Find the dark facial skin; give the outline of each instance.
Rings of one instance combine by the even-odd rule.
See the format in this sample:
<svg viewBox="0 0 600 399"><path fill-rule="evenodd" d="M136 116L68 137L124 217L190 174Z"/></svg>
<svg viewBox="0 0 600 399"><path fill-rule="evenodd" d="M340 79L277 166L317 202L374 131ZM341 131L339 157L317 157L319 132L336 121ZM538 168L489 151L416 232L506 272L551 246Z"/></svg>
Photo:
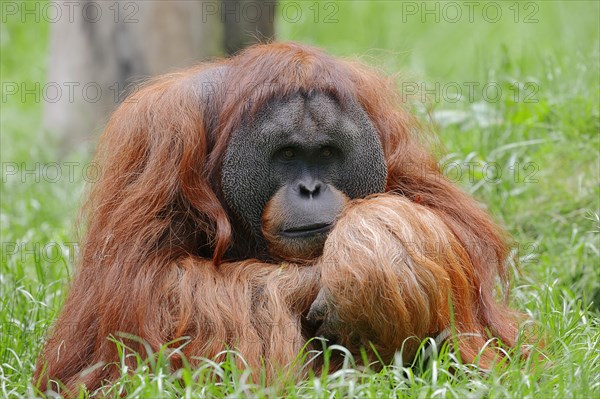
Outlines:
<svg viewBox="0 0 600 399"><path fill-rule="evenodd" d="M273 101L260 112L249 126L244 126L233 134L223 161L222 174L222 187L227 204L258 241L266 244L274 257L291 258L309 258L318 256L327 235L347 200L384 191L387 174L381 143L374 128L363 110L356 104L347 104L343 107L330 97L320 92L310 95L298 94L290 98Z"/></svg>
<svg viewBox="0 0 600 399"><path fill-rule="evenodd" d="M302 238L329 231L345 202L345 197L329 183L330 177L335 175L342 161L342 155L338 149L332 146L308 143L299 143L280 149L274 154L272 164L274 175L280 183L281 187L273 198L275 204L282 214L278 224L278 235L289 238Z"/></svg>

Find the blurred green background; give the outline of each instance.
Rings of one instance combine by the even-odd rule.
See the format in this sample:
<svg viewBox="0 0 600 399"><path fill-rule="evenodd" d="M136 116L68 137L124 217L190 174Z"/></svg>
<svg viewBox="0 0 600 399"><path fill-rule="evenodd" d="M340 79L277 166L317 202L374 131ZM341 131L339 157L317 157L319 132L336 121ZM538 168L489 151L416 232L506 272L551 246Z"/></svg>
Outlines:
<svg viewBox="0 0 600 399"><path fill-rule="evenodd" d="M548 348L553 365L528 387L514 380L495 382L514 388L510 396L561 397L595 396L600 390L599 342L600 270L599 172L600 1L496 2L503 15L494 23L494 8L483 12L488 2L475 2L471 22L466 3L458 2L463 15L454 23L455 12L442 2L360 1L337 2L281 1L276 16L277 40L291 40L319 46L336 55L358 58L399 77L401 89L408 82L431 92L425 104L413 102L415 113L438 134L444 148L440 161L463 167L458 183L488 206L493 215L515 236L517 253L521 261L520 274L515 274L514 305L532 315L551 337ZM16 392L24 392L41 339L30 331L44 330L55 317L64 297L64 284L74 267L66 243L76 241L73 226L84 184L80 175L72 182L63 179L56 183L7 177L3 168L0 215L2 243L17 243L18 250L4 246L0 268L0 323L11 328L11 333L0 336L0 383L11 383ZM52 135L41 129L42 102L3 96L1 104L1 163L56 162L58 153ZM49 23L5 19L1 21L1 82L45 83ZM480 88L471 96L466 96L466 86L474 82L481 86L491 82L503 91L497 101L488 101ZM435 88L451 84L465 89L460 101L450 101ZM485 178L485 164L492 162L499 167L503 175L493 183ZM43 255L44 243L61 243L59 260ZM89 153L70 154L70 160L86 161ZM436 4L440 11L429 15L425 10L435 10Z"/></svg>

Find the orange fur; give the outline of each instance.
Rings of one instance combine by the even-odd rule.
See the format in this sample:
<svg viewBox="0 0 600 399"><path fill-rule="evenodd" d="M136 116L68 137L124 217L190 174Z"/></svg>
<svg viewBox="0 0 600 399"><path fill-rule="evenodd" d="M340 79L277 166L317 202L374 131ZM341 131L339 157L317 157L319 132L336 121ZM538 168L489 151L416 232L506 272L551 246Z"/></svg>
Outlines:
<svg viewBox="0 0 600 399"><path fill-rule="evenodd" d="M322 287L327 296L326 300L338 320L333 332L345 346L356 351L361 347L369 348L369 342L373 343L380 356L386 361L390 361L397 350L402 347L404 359L411 360L423 338L433 337L447 329L454 328L464 360L472 361L488 339L487 324L480 309L479 292L481 285L469 254L443 220L432 211L401 196L392 194L383 194L364 200L355 200L345 209L336 226L327 239L320 262ZM493 308L484 311L502 314L512 314L504 305L494 303ZM483 353L482 364L488 365L495 354L492 350ZM504 337L505 344L516 345L516 335ZM506 318L505 322L515 328L515 318Z"/></svg>
<svg viewBox="0 0 600 399"><path fill-rule="evenodd" d="M72 393L83 383L91 390L116 377L118 355L114 344L106 338L122 332L143 338L154 351L167 341L186 336L192 341L182 351L188 356L213 356L227 346L239 349L252 368L286 366L310 336L303 319L320 288L321 268L342 318L357 330L340 337L351 346L347 338L360 332L362 342L371 338L387 358L411 335L419 338L440 332L449 322L448 296L452 299L458 331L484 333L485 329L511 346L515 341L518 318L494 298L495 281L498 276L506 286L507 237L473 199L445 178L417 135L418 126L401 101L392 80L358 63L336 59L314 48L292 43L253 46L235 57L154 79L130 96L112 116L100 140L95 160L103 170L83 209L86 222L81 258L66 302L37 363L34 381L43 389L56 387L51 381L60 379ZM255 115L271 99L297 93L322 91L343 103L345 99L356 99L368 114L382 141L388 172L387 195L351 204L327 241L324 258L305 266L253 260L245 255L254 242L230 219L220 186L220 166L232 132ZM461 343L466 359L472 359L484 338ZM144 355L144 346L128 339L127 344ZM440 250L424 251L422 246L440 242ZM107 365L86 374L85 370L98 364ZM406 354L415 352L412 343Z"/></svg>

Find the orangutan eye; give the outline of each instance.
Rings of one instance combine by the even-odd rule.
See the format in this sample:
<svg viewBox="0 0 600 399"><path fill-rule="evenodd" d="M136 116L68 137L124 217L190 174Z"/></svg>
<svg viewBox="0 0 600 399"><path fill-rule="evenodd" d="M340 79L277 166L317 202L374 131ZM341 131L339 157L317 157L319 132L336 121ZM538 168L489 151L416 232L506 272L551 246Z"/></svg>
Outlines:
<svg viewBox="0 0 600 399"><path fill-rule="evenodd" d="M323 147L321 150L320 156L324 158L328 158L332 156L333 155L333 151L331 147Z"/></svg>
<svg viewBox="0 0 600 399"><path fill-rule="evenodd" d="M292 159L294 158L296 154L294 150L295 149L289 148L285 148L287 149L283 149L282 154L285 159Z"/></svg>
<svg viewBox="0 0 600 399"><path fill-rule="evenodd" d="M275 158L280 160L283 161L288 161L296 159L298 155L298 149L290 146L291 147L285 147L278 150L277 151L274 155Z"/></svg>

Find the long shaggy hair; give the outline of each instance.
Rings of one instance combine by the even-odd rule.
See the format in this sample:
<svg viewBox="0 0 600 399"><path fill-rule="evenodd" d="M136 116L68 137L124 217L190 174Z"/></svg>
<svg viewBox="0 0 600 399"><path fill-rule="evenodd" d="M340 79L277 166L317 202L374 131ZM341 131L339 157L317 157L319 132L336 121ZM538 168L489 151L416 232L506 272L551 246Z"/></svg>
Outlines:
<svg viewBox="0 0 600 399"><path fill-rule="evenodd" d="M377 355L384 359L392 359L395 352L400 348L405 359L412 359L423 338L445 334L452 328L463 358L471 362L480 354L480 365L488 366L498 354L493 348L479 353L488 340L488 328L493 328L492 335L509 334L502 338L506 343L515 344L516 334L514 319L518 314L497 304L492 310L509 322L504 330L488 324L479 314L481 299L476 288L482 285L469 253L447 225L435 212L404 197L393 194L382 194L363 200L355 200L347 206L327 240L319 265L321 270L321 284L328 299L323 299L336 307L330 310L339 322L333 331L345 346L357 353L360 348L369 348L372 343ZM329 326L323 326L326 333Z"/></svg>
<svg viewBox="0 0 600 399"><path fill-rule="evenodd" d="M474 200L445 178L417 134L417 125L398 95L394 81L356 62L337 59L313 48L290 42L254 46L234 57L154 79L126 99L112 116L99 142L95 160L103 172L92 188L84 210L86 223L81 258L66 302L39 359L34 378L42 389L53 388L51 381L60 381L74 393L82 383L92 390L117 377L117 347L108 338L122 332L143 338L154 351L166 343L187 336L190 342L182 350L187 357L212 357L226 347L238 349L253 369L288 366L311 336L302 322L321 287L330 293L341 319L348 321L338 338L350 347L357 343L349 338L358 333L364 346L369 339L387 360L411 335L420 339L448 328L453 313L457 331L478 333L481 339L464 339L460 348L464 359L473 360L489 333L511 346L516 344L518 317L493 297L497 278L506 285L507 237ZM220 166L232 132L248 121L270 100L299 93L323 92L338 100L355 99L365 110L380 136L388 169L387 194L350 202L326 243L323 256L310 266L247 258L254 241L230 218L220 185ZM145 355L145 349L139 342L127 340L127 345ZM408 357L415 352L415 344L405 344ZM438 249L426 250L432 242Z"/></svg>

